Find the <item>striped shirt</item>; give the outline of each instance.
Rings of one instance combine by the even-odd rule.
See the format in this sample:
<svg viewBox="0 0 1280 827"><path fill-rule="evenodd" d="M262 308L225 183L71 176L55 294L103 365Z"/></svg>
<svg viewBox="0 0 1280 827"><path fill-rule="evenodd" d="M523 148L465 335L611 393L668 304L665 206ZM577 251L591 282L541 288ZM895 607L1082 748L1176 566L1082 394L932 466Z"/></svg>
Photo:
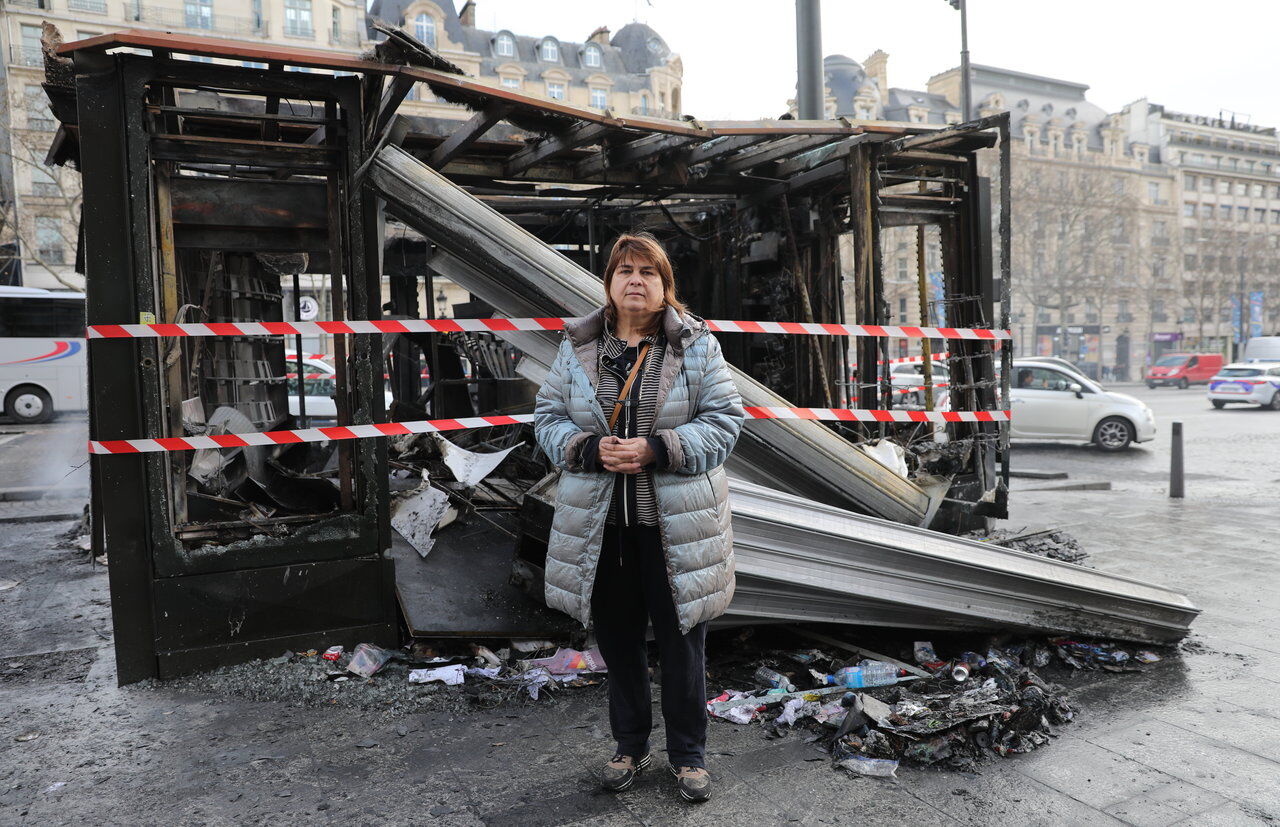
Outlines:
<svg viewBox="0 0 1280 827"><path fill-rule="evenodd" d="M647 342L650 346L640 373L630 390L631 404L624 407L615 425L613 434L622 438L647 437L651 435L656 414L656 400L660 378L660 370L666 347L665 338L660 333L644 337L638 347L629 347L625 341L618 339L606 325L604 333L598 341L597 350L599 384L597 390L597 398L607 418L612 412L621 387L643 344ZM636 474L621 476L607 519L608 523L658 525L658 514L651 471L643 470ZM624 512L622 521L617 518L620 505Z"/></svg>

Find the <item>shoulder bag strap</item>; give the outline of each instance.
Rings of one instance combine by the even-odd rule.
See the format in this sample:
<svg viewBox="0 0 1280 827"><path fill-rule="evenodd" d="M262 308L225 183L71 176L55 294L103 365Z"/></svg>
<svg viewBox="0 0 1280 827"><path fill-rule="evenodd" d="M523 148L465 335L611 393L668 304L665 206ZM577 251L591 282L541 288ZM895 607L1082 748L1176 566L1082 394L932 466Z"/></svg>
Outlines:
<svg viewBox="0 0 1280 827"><path fill-rule="evenodd" d="M617 400L608 421L609 433L612 434L617 420L631 388L643 365L651 343L646 342L640 350L636 362L619 392Z"/></svg>

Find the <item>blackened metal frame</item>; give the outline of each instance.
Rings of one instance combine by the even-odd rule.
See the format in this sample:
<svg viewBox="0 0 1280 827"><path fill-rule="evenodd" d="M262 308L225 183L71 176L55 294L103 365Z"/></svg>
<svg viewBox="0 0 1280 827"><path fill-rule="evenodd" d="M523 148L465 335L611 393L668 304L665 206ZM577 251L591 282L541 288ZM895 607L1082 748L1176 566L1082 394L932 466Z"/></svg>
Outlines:
<svg viewBox="0 0 1280 827"><path fill-rule="evenodd" d="M172 465L165 454L94 456L91 467L95 554L108 554L119 682L123 684L324 643L393 642L397 623L387 512L386 445L370 439L350 447L354 482L351 509L319 520L282 538L259 536L252 541L188 550L174 536L170 501ZM160 310L155 277L158 245L153 141L147 130L148 88L164 85L321 101L342 126L323 140L343 150L338 165L329 173L332 190L360 165L363 129L359 80L271 70L258 70L80 50L75 55L80 159L84 191L83 221L89 324L130 323ZM171 436L168 408L181 400L164 399L160 343L153 340L94 341L89 353L91 439ZM377 318L380 294L376 203L356 189L330 201L330 269L344 276L350 318ZM383 419L378 341L356 335L346 366L352 425ZM164 157L174 161L172 141Z"/></svg>

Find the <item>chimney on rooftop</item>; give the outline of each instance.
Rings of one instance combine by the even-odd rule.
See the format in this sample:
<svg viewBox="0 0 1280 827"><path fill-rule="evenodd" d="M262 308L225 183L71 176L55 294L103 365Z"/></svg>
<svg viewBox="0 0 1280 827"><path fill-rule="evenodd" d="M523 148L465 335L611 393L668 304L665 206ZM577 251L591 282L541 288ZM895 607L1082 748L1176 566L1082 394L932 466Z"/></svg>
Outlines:
<svg viewBox="0 0 1280 827"><path fill-rule="evenodd" d="M459 20L462 26L475 27L475 17L476 3L472 0L467 0L459 13Z"/></svg>
<svg viewBox="0 0 1280 827"><path fill-rule="evenodd" d="M595 42L601 45L609 45L609 37L610 31L607 26L601 26L592 32L588 39L588 42Z"/></svg>

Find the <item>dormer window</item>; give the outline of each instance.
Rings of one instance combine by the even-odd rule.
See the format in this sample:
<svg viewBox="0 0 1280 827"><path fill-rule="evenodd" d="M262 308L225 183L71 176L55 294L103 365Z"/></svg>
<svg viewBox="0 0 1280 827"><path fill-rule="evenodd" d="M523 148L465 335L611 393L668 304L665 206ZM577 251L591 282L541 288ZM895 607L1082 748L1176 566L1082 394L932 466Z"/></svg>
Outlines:
<svg viewBox="0 0 1280 827"><path fill-rule="evenodd" d="M435 49L437 44L436 33L436 22L434 18L424 12L417 15L414 22L415 37L418 41L431 48Z"/></svg>
<svg viewBox="0 0 1280 827"><path fill-rule="evenodd" d="M496 39L495 48L496 54L500 56L511 57L515 55L515 42L513 36L505 32L499 34Z"/></svg>
<svg viewBox="0 0 1280 827"><path fill-rule="evenodd" d="M590 43L585 49L583 55L583 62L586 67L600 68L602 64L602 54L599 46Z"/></svg>
<svg viewBox="0 0 1280 827"><path fill-rule="evenodd" d="M550 39L542 41L540 48L540 59L549 62L559 62L559 50L557 42Z"/></svg>

